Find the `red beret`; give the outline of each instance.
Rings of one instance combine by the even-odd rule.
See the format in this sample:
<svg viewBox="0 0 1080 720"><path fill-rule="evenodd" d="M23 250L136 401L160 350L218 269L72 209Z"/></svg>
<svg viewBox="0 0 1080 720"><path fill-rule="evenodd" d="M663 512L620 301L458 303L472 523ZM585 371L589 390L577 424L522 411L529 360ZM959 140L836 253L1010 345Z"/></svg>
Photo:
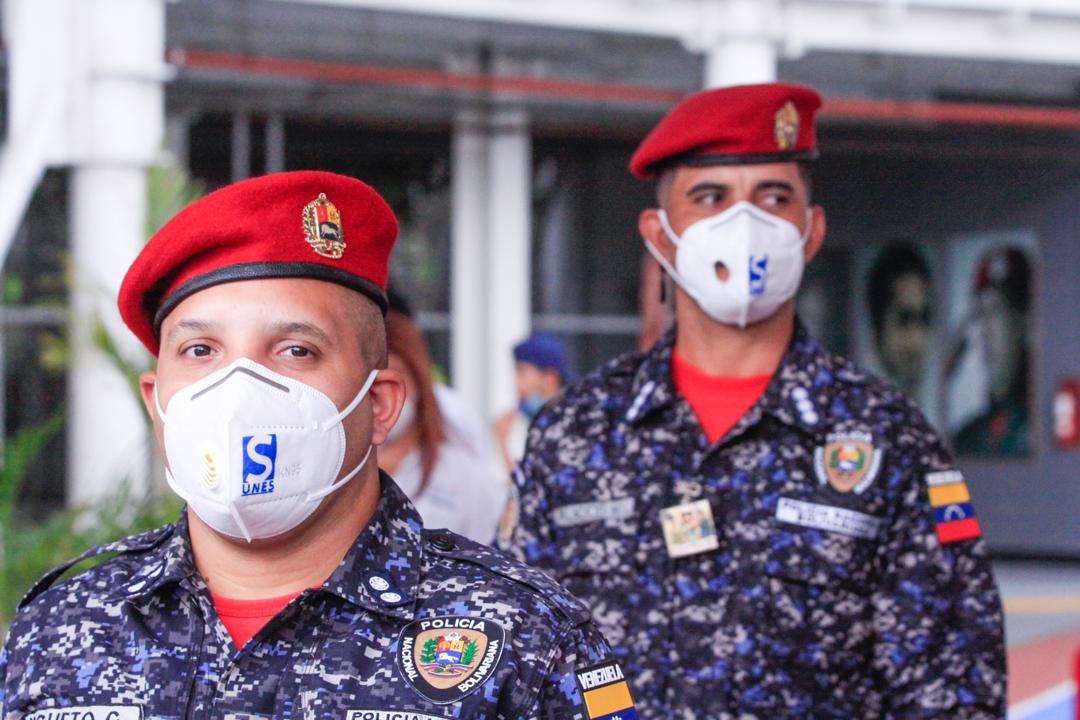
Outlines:
<svg viewBox="0 0 1080 720"><path fill-rule="evenodd" d="M784 83L769 83L707 90L685 98L649 133L632 156L629 167L633 174L642 179L655 177L663 166L669 163L692 164L742 164L815 159L817 155L814 116L822 101L819 95L809 87Z"/></svg>
<svg viewBox="0 0 1080 720"><path fill-rule="evenodd" d="M163 227L137 257L122 282L118 302L123 321L154 355L158 353L160 323L182 300L200 290L225 282L266 278L311 278L335 282L365 294L385 312L388 257L397 235L397 222L391 209L377 192L359 180L326 172L304 171L268 175L229 185L189 205Z"/></svg>

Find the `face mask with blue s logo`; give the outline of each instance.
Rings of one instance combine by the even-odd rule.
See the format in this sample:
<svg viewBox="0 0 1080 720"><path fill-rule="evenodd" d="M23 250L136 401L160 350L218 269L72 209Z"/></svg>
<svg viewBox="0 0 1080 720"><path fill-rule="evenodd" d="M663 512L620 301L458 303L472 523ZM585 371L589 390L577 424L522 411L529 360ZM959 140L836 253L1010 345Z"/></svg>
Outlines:
<svg viewBox="0 0 1080 720"><path fill-rule="evenodd" d="M272 537L291 530L310 516L325 497L344 485L362 469L371 453L370 447L357 466L337 480L345 458L346 440L342 421L362 403L378 373L374 369L355 398L340 412L330 398L316 388L277 373L249 359L243 358L178 391L170 400L166 414L155 393L155 407L164 424L165 454L169 464L165 474L171 488L212 528L225 535L248 540Z"/></svg>
<svg viewBox="0 0 1080 720"><path fill-rule="evenodd" d="M645 246L666 271L705 313L720 323L742 327L767 319L796 294L804 271L804 250L811 226L811 212L807 210L806 229L802 234L791 222L773 215L748 202L738 202L723 212L694 222L679 236L673 232L664 209L658 212L663 229L676 248L675 267L650 243ZM721 279L717 273L718 265L727 270L726 279Z"/></svg>

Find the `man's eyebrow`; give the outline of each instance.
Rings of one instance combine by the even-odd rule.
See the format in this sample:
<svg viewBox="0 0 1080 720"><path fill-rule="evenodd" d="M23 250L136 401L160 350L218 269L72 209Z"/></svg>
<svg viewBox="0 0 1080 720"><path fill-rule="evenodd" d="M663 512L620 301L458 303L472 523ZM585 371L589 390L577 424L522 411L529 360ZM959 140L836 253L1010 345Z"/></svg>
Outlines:
<svg viewBox="0 0 1080 720"><path fill-rule="evenodd" d="M213 331L218 325L211 321L195 319L183 319L178 321L171 327L162 344L171 344L181 332L198 333L204 333Z"/></svg>
<svg viewBox="0 0 1080 720"><path fill-rule="evenodd" d="M714 191L727 192L729 189L729 185L712 181L704 181L694 185L685 192L688 197L702 191Z"/></svg>
<svg viewBox="0 0 1080 720"><path fill-rule="evenodd" d="M316 339L327 345L333 345L335 344L331 336L315 324L304 321L277 321L269 325L267 328L275 334L308 336Z"/></svg>
<svg viewBox="0 0 1080 720"><path fill-rule="evenodd" d="M793 193L795 192L795 186L788 182L781 180L764 180L756 185L756 191L761 192L759 191L778 189Z"/></svg>

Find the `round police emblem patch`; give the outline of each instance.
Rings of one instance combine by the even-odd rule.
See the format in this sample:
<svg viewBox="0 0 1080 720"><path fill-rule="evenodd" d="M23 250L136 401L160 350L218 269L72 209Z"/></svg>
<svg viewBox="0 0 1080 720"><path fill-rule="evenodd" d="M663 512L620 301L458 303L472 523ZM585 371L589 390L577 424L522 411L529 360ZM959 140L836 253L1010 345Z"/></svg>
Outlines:
<svg viewBox="0 0 1080 720"><path fill-rule="evenodd" d="M861 494L875 479L880 468L881 452L872 442L872 437L869 433L852 432L830 434L825 445L815 450L815 470L821 485L827 484L839 492Z"/></svg>
<svg viewBox="0 0 1080 720"><path fill-rule="evenodd" d="M481 686L498 666L505 641L505 631L500 625L489 619L461 616L442 616L413 621L402 630L398 640L397 663L400 672L419 694L435 704L447 704L457 702Z"/></svg>

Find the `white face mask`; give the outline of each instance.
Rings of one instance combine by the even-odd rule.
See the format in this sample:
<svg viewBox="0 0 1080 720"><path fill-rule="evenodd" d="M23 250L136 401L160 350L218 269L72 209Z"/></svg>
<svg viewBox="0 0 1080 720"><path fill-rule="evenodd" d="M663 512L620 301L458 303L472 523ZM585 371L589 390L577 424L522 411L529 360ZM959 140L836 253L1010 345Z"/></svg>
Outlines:
<svg viewBox="0 0 1080 720"><path fill-rule="evenodd" d="M769 213L743 200L719 214L692 223L679 238L671 228L664 209L658 211L664 231L676 246L675 268L649 242L645 243L650 253L704 312L720 323L744 327L769 317L797 293L804 267L804 247L811 228L811 211L807 209L806 231L802 235L793 224ZM727 280L721 280L716 273L717 265L723 265L728 271Z"/></svg>
<svg viewBox="0 0 1080 720"><path fill-rule="evenodd" d="M387 434L386 438L386 442L393 442L403 437L408 430L412 425L416 416L416 409L414 399L406 397L398 418Z"/></svg>
<svg viewBox="0 0 1080 720"><path fill-rule="evenodd" d="M247 540L274 537L297 526L312 514L324 498L353 478L367 462L371 447L357 466L335 483L345 457L346 439L342 422L363 400L379 372L373 369L356 397L340 413L331 399L317 389L277 373L249 359L242 358L175 393L165 414L154 390L155 407L164 424L164 442L169 468L165 473L170 486L206 524L222 534Z"/></svg>

